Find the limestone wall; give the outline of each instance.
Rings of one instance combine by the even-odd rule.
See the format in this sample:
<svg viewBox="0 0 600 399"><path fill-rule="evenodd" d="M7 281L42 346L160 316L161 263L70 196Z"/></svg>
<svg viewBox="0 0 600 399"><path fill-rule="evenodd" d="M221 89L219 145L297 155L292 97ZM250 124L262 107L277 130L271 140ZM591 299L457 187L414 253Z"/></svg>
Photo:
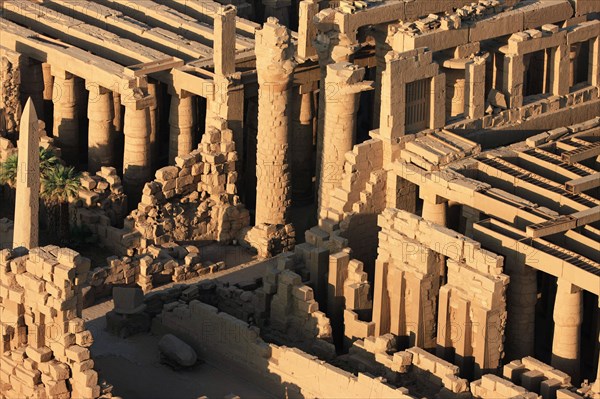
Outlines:
<svg viewBox="0 0 600 399"><path fill-rule="evenodd" d="M19 64L19 55L0 46L0 135L17 133L21 111L21 107L19 98L21 78Z"/></svg>
<svg viewBox="0 0 600 399"><path fill-rule="evenodd" d="M371 336L354 342L347 356L343 356L350 367L375 375L381 375L398 385L407 386L414 395L429 397L440 395L440 397L453 398L463 395L468 395L469 387L468 381L460 378L458 366L453 365L418 347L414 347L404 351L397 351L395 337L389 333L375 338Z"/></svg>
<svg viewBox="0 0 600 399"><path fill-rule="evenodd" d="M0 251L0 322L2 337L0 349L0 398L5 399L30 397L75 398L98 398L101 394L96 370L88 348L94 342L90 332L86 330L81 316L82 296L80 282L85 281L90 267L90 261L71 249L47 246L42 248L35 248L28 252L23 248Z"/></svg>
<svg viewBox="0 0 600 399"><path fill-rule="evenodd" d="M153 330L158 333L172 332L184 339L198 350L201 356L215 358L233 363L256 376L257 380L277 384L281 390L286 392L289 397L366 398L384 397L389 398L411 398L404 389L395 389L379 379L362 374L356 376L323 362L300 350L267 343L260 338L258 328L249 325L204 303L194 300L188 305L180 305L162 312L153 322Z"/></svg>

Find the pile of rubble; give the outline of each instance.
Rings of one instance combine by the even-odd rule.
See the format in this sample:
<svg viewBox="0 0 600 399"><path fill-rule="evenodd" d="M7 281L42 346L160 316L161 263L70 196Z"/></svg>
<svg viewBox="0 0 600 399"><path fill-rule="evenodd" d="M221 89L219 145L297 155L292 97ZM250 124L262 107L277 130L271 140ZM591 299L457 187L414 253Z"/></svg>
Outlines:
<svg viewBox="0 0 600 399"><path fill-rule="evenodd" d="M75 202L75 209L76 220L78 225L85 225L93 230L102 216L107 216L110 226L116 226L122 221L126 214L127 208L127 198L123 190L121 179L117 174L116 168L111 167L103 167L93 176L85 171L80 179L81 185L78 198Z"/></svg>
<svg viewBox="0 0 600 399"><path fill-rule="evenodd" d="M97 373L93 368L95 363L90 358L89 348L93 341L91 333L84 328L84 321L80 318L82 306L80 282L85 281L90 267L90 261L71 249L47 246L28 251L23 248L0 251L0 324L2 328L2 345L0 349L0 399L23 398L98 398L101 393Z"/></svg>
<svg viewBox="0 0 600 399"><path fill-rule="evenodd" d="M107 258L107 266L96 268L91 272L89 282L91 289L91 298L88 303L92 303L95 299L111 295L113 286L133 286L137 284L145 293L157 286L171 282L179 282L221 270L226 267L225 262L217 262L201 261L200 250L196 247L191 245L183 246L171 242L159 246L151 245L137 255L120 257L114 256Z"/></svg>
<svg viewBox="0 0 600 399"><path fill-rule="evenodd" d="M235 169L236 154L231 131L227 129L222 130L212 129L204 135L199 148L186 155L176 158L176 165L162 168L157 171L155 180L145 185L141 202L131 216L135 226L146 242L160 244L176 240L216 240L220 242L232 242L237 236L239 231L250 223L250 216L236 194L237 173Z"/></svg>

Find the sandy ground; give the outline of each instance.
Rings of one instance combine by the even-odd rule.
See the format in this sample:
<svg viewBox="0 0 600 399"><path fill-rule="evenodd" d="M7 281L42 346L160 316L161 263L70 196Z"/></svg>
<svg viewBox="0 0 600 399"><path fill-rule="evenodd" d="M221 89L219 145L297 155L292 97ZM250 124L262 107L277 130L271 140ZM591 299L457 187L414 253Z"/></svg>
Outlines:
<svg viewBox="0 0 600 399"><path fill-rule="evenodd" d="M87 327L94 335L94 343L91 349L96 369L102 379L113 385L113 395L120 396L126 399L193 399L205 396L212 398L222 398L232 393L245 398L275 398L273 394L266 391L253 382L243 371L214 361L208 361L189 370L177 371L159 363L159 356L157 346L159 337L149 334L142 334L124 339L111 335L105 331L105 314L113 308L113 301L106 301L84 310L83 315ZM233 283L250 280L263 274L266 268L266 262L254 261L216 273L185 282L186 284L206 279L216 279ZM242 254L232 254L228 257L242 259ZM156 289L158 290L169 288L170 284Z"/></svg>

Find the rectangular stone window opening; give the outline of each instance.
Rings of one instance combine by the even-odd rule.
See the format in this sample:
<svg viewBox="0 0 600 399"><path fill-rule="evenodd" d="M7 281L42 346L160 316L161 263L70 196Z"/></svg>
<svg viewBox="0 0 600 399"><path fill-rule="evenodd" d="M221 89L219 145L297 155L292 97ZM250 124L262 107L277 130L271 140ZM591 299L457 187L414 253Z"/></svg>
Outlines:
<svg viewBox="0 0 600 399"><path fill-rule="evenodd" d="M415 133L429 128L430 122L430 117L431 79L427 78L408 83L406 86L406 133Z"/></svg>
<svg viewBox="0 0 600 399"><path fill-rule="evenodd" d="M571 44L569 57L570 59L569 80L571 91L582 88L591 84L589 78L590 77L589 70L590 50L591 48L589 39L582 42Z"/></svg>
<svg viewBox="0 0 600 399"><path fill-rule="evenodd" d="M524 86L524 96L537 96L549 93L551 86L551 79L549 71L551 71L551 49L545 49L539 51L533 52L524 56L525 73Z"/></svg>

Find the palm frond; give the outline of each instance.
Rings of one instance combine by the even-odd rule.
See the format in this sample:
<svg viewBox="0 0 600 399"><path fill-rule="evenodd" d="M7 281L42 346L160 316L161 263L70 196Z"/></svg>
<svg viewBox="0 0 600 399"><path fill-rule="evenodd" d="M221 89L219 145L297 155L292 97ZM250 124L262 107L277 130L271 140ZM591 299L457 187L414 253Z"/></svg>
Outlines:
<svg viewBox="0 0 600 399"><path fill-rule="evenodd" d="M73 198L77 197L80 186L80 177L73 167L68 167L61 164L57 164L46 170L42 177L42 187L40 195L43 200L48 204L58 204L66 202Z"/></svg>

